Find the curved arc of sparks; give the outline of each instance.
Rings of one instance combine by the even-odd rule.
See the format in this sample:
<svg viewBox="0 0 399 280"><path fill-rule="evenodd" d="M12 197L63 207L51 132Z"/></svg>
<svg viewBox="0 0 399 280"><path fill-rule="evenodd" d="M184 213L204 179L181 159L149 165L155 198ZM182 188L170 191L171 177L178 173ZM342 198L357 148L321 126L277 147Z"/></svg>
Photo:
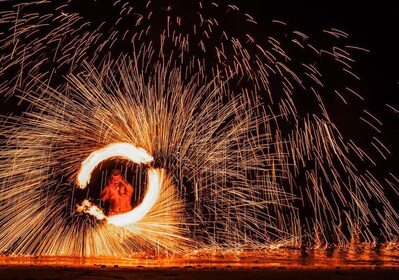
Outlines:
<svg viewBox="0 0 399 280"><path fill-rule="evenodd" d="M91 174L94 169L98 164L107 159L114 157L119 157L128 159L136 163L149 163L153 161L153 157L147 153L144 149L135 147L133 144L127 143L115 143L107 146L103 148L93 152L82 162L81 168L78 174L77 181L78 186L82 189L86 188L87 184L89 183L91 178Z"/></svg>
<svg viewBox="0 0 399 280"><path fill-rule="evenodd" d="M158 169L150 169L148 172L148 182L147 191L141 204L132 210L123 214L115 215L109 217L105 216L97 206L86 204L87 208L88 208L86 212L101 220L106 219L108 223L117 226L124 226L136 223L143 219L152 208L157 201L159 196L163 179L163 169L156 168ZM144 149L135 147L135 146L129 143L114 143L91 153L82 163L82 166L78 174L77 182L79 187L83 189L86 187L90 180L92 172L97 165L108 158L117 157L126 158L136 163L148 163L153 161L153 157L148 154Z"/></svg>

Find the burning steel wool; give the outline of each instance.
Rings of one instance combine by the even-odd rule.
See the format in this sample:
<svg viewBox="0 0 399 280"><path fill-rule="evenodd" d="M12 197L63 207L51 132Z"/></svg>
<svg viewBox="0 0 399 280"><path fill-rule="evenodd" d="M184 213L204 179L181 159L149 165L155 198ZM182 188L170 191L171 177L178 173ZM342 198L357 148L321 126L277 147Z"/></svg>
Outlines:
<svg viewBox="0 0 399 280"><path fill-rule="evenodd" d="M118 226L124 226L137 223L144 218L158 200L161 188L163 177L162 173L156 170L149 170L148 175L148 184L147 191L141 205L134 209L126 213L108 217L105 216L100 209L86 200L78 207L78 211L89 213L97 218L101 220L106 219L111 224ZM85 188L89 182L92 171L97 165L108 158L115 157L127 158L132 161L138 163L148 163L154 159L142 149L139 149L128 143L114 143L98 151L93 152L82 164L81 170L78 175L78 184L81 188Z"/></svg>
<svg viewBox="0 0 399 280"><path fill-rule="evenodd" d="M392 172L382 179L373 173L373 167L391 152L375 134L380 134L382 123L366 108L361 110L360 123L366 124L370 136L370 147L361 147L354 138L344 134L334 122L334 105L364 101L356 86L361 81L353 70L356 55L365 50L352 45L346 33L336 29L324 30L321 43L279 21L270 22L275 31L258 31L255 19L235 6L195 0L177 4L173 1L56 1L0 1L0 93L10 102L18 102L22 112L2 115L0 138L0 252L25 255L88 256L130 256L135 253L155 254L186 253L201 249L224 251L259 250L283 246L350 244L354 239L372 243L396 241L399 233L398 214L393 202L398 199L397 188L398 180ZM103 204L95 197L105 184L94 184L94 172L100 169L104 178L107 174L106 163L114 161L127 171L141 168L143 192L133 210L117 215L105 215ZM106 20L96 9L108 12Z"/></svg>

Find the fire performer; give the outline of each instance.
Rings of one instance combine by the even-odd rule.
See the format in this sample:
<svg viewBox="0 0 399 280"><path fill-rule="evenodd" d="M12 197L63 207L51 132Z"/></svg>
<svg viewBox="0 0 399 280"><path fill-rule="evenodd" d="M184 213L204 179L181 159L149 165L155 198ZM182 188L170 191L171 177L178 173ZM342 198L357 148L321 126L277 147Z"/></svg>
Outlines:
<svg viewBox="0 0 399 280"><path fill-rule="evenodd" d="M100 200L109 202L108 213L109 216L114 215L121 214L132 210L132 206L131 201L133 192L133 188L127 181L123 180L120 170L115 169L111 172L111 176L109 179L108 184L100 194Z"/></svg>

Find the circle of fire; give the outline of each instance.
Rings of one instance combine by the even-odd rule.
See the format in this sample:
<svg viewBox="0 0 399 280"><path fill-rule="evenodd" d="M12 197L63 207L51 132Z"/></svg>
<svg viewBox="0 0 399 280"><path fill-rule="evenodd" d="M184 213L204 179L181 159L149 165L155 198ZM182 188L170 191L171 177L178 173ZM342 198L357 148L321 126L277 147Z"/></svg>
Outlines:
<svg viewBox="0 0 399 280"><path fill-rule="evenodd" d="M118 226L123 226L139 222L152 208L158 199L162 183L161 174L158 169L150 169L148 172L148 182L147 191L141 204L132 210L125 213L108 217L104 215L100 209L96 206L87 201L83 202L84 211L100 219L106 219L111 224ZM90 181L92 171L93 171L98 164L110 158L117 157L125 158L137 163L150 163L154 159L144 149L135 147L135 146L129 143L114 143L91 153L87 159L82 162L82 165L78 175L77 182L80 188L84 189Z"/></svg>
<svg viewBox="0 0 399 280"><path fill-rule="evenodd" d="M397 242L399 234L398 210L396 206L398 177L389 171L383 179L372 174L376 165L392 154L379 138L383 123L370 112L359 89L359 78L354 68L358 52L365 49L354 46L348 34L335 28L325 29L317 40L281 21L273 20L269 30L260 30L252 16L244 13L236 6L207 1L151 1L144 5L130 1L76 1L0 0L0 53L0 93L26 105L26 111L20 116L0 116L0 252L31 255L130 256L132 252L186 252L186 248L210 248L212 252L219 250L258 250L287 245L296 247L333 244L345 246L356 240L374 243L380 240ZM86 216L74 215L70 185L76 182L77 171L87 155L111 143L133 143L151 153L169 173L158 170L161 187L158 200L139 222L124 226L125 242L120 241L120 229L91 222ZM370 131L363 135L354 130L352 135L343 132L337 120L341 119L342 107L354 119L359 117L359 128L365 124ZM109 6L109 17L97 12ZM369 133L368 144L360 144ZM90 180L91 168L88 172L85 184ZM94 8L87 14L85 6ZM115 152L114 156L130 158ZM344 107L355 102L357 107Z"/></svg>

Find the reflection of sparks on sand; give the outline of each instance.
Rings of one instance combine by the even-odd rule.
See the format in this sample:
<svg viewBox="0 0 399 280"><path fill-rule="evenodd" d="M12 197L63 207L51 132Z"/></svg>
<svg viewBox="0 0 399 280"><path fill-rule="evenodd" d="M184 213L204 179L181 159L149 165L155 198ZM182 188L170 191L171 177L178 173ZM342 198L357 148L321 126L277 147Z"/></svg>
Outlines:
<svg viewBox="0 0 399 280"><path fill-rule="evenodd" d="M107 257L89 257L85 258L75 257L46 256L34 257L28 256L0 257L0 265L13 266L24 266L28 265L41 266L45 266L60 265L72 267L89 267L105 265L109 267L116 265L119 267L134 268L135 267L152 269L161 267L168 268L239 268L247 269L260 268L296 269L300 268L315 269L335 269L339 267L343 269L378 268L399 268L399 263L396 261L399 256L397 244L386 244L382 250L376 250L375 246L368 244L371 246L366 246L363 251L353 250L348 247L339 247L332 251L332 255L328 250L320 249L309 252L305 254L298 249L281 248L262 251L242 252L238 251L232 252L214 252L206 250L199 250L193 251L189 254L177 255L173 257L158 257L144 253L138 253L133 255L129 258Z"/></svg>

